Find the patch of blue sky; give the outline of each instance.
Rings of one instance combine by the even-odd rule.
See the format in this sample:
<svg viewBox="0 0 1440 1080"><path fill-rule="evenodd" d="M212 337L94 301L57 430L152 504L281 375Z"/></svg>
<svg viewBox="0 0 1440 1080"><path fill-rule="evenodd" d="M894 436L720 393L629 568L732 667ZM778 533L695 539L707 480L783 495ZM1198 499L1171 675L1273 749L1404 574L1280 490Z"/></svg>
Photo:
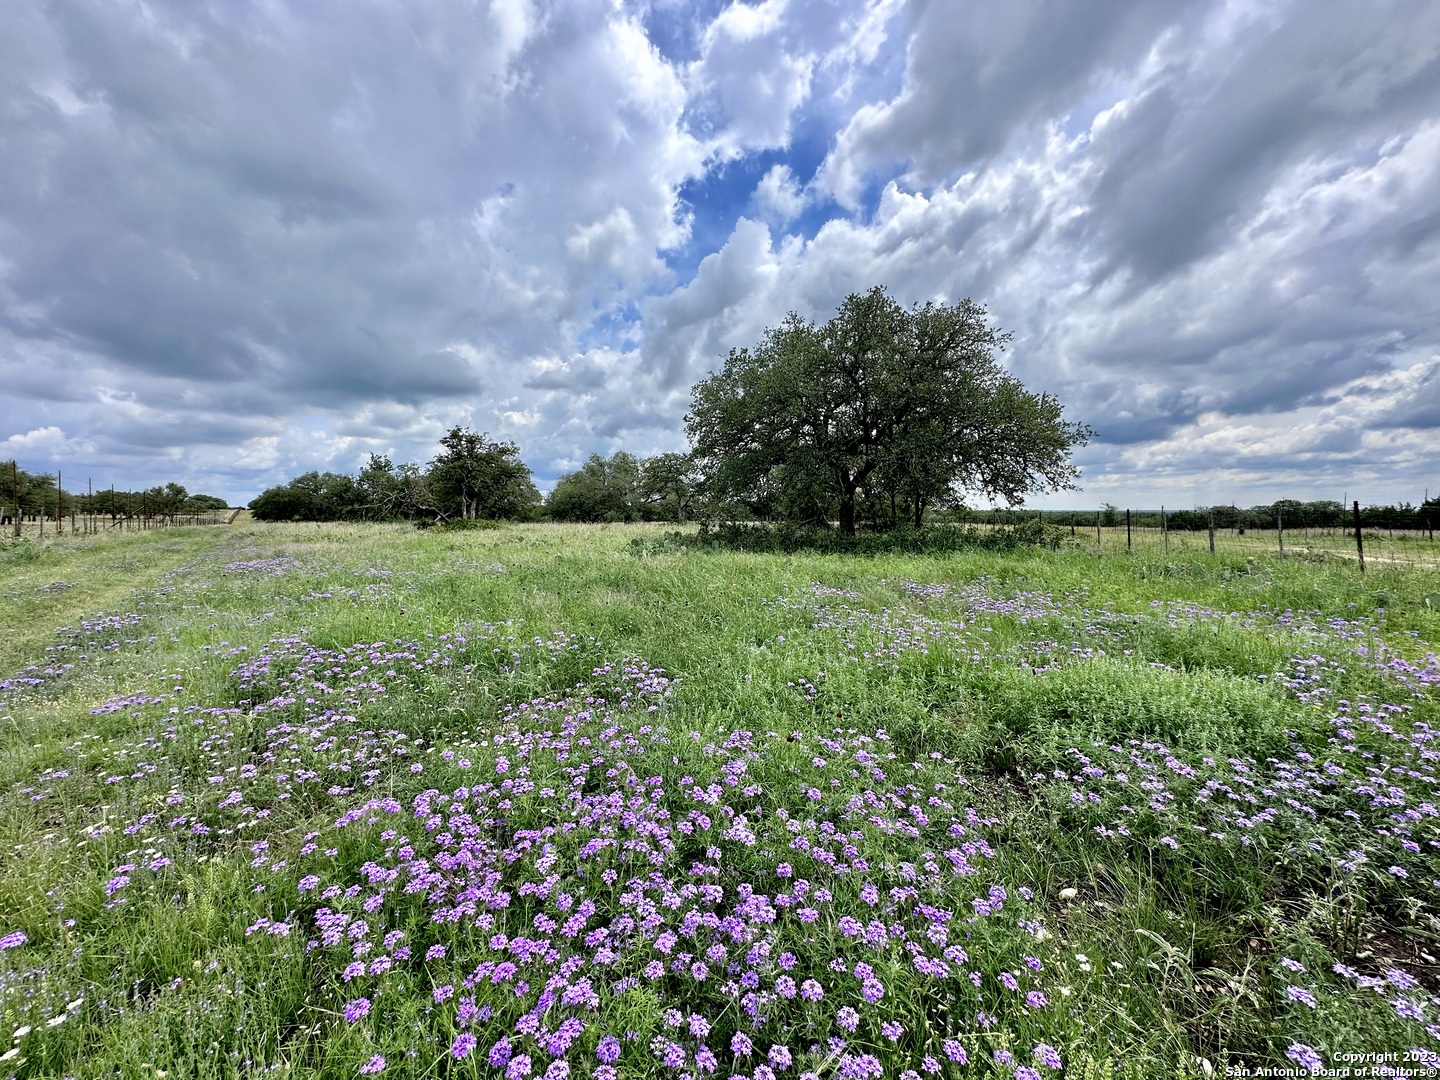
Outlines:
<svg viewBox="0 0 1440 1080"><path fill-rule="evenodd" d="M622 352L639 347L642 335L642 318L638 305L633 301L601 311L578 336L577 343L579 351L586 352L596 349L611 349Z"/></svg>
<svg viewBox="0 0 1440 1080"><path fill-rule="evenodd" d="M641 23L648 39L666 61L672 64L688 63L698 58L700 45L705 29L728 4L728 0L673 0L649 5L641 17Z"/></svg>
<svg viewBox="0 0 1440 1080"><path fill-rule="evenodd" d="M688 243L666 254L666 261L679 284L690 281L703 259L723 247L740 216L758 220L764 216L754 197L757 185L775 164L788 166L797 185L803 188L813 177L828 151L828 137L819 131L799 133L786 148L749 154L714 166L703 176L683 184L678 193L686 209L693 215ZM796 218L782 226L783 232L810 238L830 219L846 214L835 202L824 197L808 198ZM873 198L878 201L878 187Z"/></svg>

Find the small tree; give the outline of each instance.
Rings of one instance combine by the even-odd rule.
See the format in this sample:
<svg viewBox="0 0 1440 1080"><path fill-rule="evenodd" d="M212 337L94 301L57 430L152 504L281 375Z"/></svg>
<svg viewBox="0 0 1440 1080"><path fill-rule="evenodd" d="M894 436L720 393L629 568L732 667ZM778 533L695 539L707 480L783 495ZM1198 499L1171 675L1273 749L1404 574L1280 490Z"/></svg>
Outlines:
<svg viewBox="0 0 1440 1080"><path fill-rule="evenodd" d="M426 478L417 465L409 462L396 467L387 456L372 453L366 465L360 472L357 483L362 498L363 514L367 519L380 521L413 519L424 515L437 516L441 513L433 505Z"/></svg>
<svg viewBox="0 0 1440 1080"><path fill-rule="evenodd" d="M251 515L259 521L334 521L358 517L361 498L354 478L344 474L310 471L285 484L268 489L250 503Z"/></svg>
<svg viewBox="0 0 1440 1080"><path fill-rule="evenodd" d="M608 460L594 453L579 470L560 477L546 502L550 516L556 520L589 522L610 521L636 521L640 515L640 467L636 458L628 452L618 451Z"/></svg>
<svg viewBox="0 0 1440 1080"><path fill-rule="evenodd" d="M512 443L491 442L486 433L477 433L456 426L441 441L441 452L431 463L427 478L430 490L444 516L465 518L514 519L528 516L541 499L528 467L519 458L518 448Z"/></svg>

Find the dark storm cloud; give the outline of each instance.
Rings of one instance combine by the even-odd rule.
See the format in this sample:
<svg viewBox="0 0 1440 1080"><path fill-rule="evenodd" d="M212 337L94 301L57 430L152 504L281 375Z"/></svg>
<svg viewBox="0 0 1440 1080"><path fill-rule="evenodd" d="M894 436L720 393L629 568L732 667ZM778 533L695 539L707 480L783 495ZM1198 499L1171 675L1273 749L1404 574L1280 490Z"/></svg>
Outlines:
<svg viewBox="0 0 1440 1080"><path fill-rule="evenodd" d="M1293 8L1283 20L1259 12L1239 37L1239 50L1195 66L1177 54L1135 102L1129 103L1093 138L1092 151L1100 174L1089 204L1105 254L1097 279L1124 267L1132 272L1138 289L1228 242L1237 223L1285 168L1314 157L1354 158L1434 117L1440 96L1440 7L1425 0L1393 0L1370 4L1325 0ZM1399 244L1422 244L1425 232L1410 227ZM1178 52L1178 42L1160 52Z"/></svg>
<svg viewBox="0 0 1440 1080"><path fill-rule="evenodd" d="M1131 65L1164 29L1190 27L1201 4L1157 0L1095 5L1054 0L1024 0L1002 4L978 4L962 9L941 0L915 0L908 15L914 26L909 38L904 90L889 103L860 110L838 137L836 150L825 170L838 192L853 194L866 174L907 165L917 183L929 185L983 165L1035 122L1062 114L1115 67Z"/></svg>
<svg viewBox="0 0 1440 1080"><path fill-rule="evenodd" d="M278 58L238 50L200 8L167 11L163 30L144 25L123 5L53 5L41 33L58 62L53 69L7 85L8 120L0 212L18 235L6 252L14 304L5 309L10 331L42 340L67 339L130 370L213 383L260 377L281 389L328 383L318 368L329 365L329 387L340 400L358 400L395 389L382 364L365 362L366 352L414 362L423 347L404 307L420 293L437 301L443 289L433 269L377 272L411 263L408 239L376 178L329 136ZM371 323L362 349L338 347L333 335L362 317ZM303 355L306 371L298 379L274 358ZM191 55L175 39L204 34ZM433 389L454 391L454 379L441 379Z"/></svg>

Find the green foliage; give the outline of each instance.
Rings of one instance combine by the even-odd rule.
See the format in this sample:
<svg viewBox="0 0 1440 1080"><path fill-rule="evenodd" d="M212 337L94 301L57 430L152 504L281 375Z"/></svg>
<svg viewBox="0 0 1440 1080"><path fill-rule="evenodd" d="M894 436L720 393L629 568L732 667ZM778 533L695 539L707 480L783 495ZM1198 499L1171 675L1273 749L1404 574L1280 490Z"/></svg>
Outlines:
<svg viewBox="0 0 1440 1080"><path fill-rule="evenodd" d="M641 461L637 494L641 502L644 515L647 519L684 522L693 516L698 496L699 475L692 457L688 454L663 453Z"/></svg>
<svg viewBox="0 0 1440 1080"><path fill-rule="evenodd" d="M952 305L931 303L905 310L878 287L863 296L851 294L823 327L791 314L753 349L732 349L722 370L697 383L686 424L711 497L739 500L756 513L795 522L823 522L837 515L842 533L854 535L859 513L881 518L888 505L890 526L899 523L899 505L918 528L928 506L967 490L1016 504L1028 493L1071 487L1078 471L1068 461L1071 448L1088 440L1089 429L1062 420L1060 403L1048 394L1030 394L995 358L1009 337L989 325L985 309L967 299Z"/></svg>
<svg viewBox="0 0 1440 1080"><path fill-rule="evenodd" d="M362 497L363 516L370 520L414 520L424 515L433 516L437 513L431 505L432 498L427 478L417 464L405 463L397 467L388 457L371 453L366 465L358 475L357 484Z"/></svg>
<svg viewBox="0 0 1440 1080"><path fill-rule="evenodd" d="M486 433L475 433L457 426L441 439L441 452L431 463L427 478L429 488L441 513L446 517L466 519L526 519L540 503L540 496L515 444L490 441Z"/></svg>
<svg viewBox="0 0 1440 1080"><path fill-rule="evenodd" d="M698 534L672 533L673 542L704 550L728 550L755 553L787 554L800 553L873 556L892 554L936 555L961 551L1012 551L1026 547L1057 548L1062 538L1061 530L1041 525L1033 518L1015 525L990 529L971 526L935 525L920 529L902 528L879 531L861 531L852 536L830 529L788 524L728 523L713 528L703 524Z"/></svg>
<svg viewBox="0 0 1440 1080"><path fill-rule="evenodd" d="M351 520L361 518L362 494L354 478L341 473L310 471L285 484L268 489L250 503L250 510L255 519L264 522L293 521L330 521Z"/></svg>
<svg viewBox="0 0 1440 1080"><path fill-rule="evenodd" d="M251 513L260 521L357 521L428 520L432 521L533 519L541 498L515 444L491 442L486 435L455 427L441 441L441 450L426 472L411 462L397 466L386 456L372 454L357 478L345 474L309 472L287 483L268 489L250 504Z"/></svg>
<svg viewBox="0 0 1440 1080"><path fill-rule="evenodd" d="M494 519L457 519L443 522L432 527L438 532L493 531L503 528L503 523ZM416 524L431 527L431 523L427 521L421 521Z"/></svg>
<svg viewBox="0 0 1440 1080"><path fill-rule="evenodd" d="M574 522L631 522L639 520L641 513L641 465L632 454L619 450L608 459L593 453L581 469L560 477L546 501L547 511L552 520Z"/></svg>

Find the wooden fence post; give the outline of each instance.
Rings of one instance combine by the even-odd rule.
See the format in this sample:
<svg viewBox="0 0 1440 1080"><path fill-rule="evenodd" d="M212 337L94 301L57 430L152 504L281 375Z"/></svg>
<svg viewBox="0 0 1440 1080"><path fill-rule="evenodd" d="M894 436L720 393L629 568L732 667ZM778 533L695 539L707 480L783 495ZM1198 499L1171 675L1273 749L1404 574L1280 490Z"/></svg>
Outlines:
<svg viewBox="0 0 1440 1080"><path fill-rule="evenodd" d="M1360 572L1363 576L1365 569L1361 517L1358 499L1353 504L1353 512L1355 528L1355 533Z"/></svg>
<svg viewBox="0 0 1440 1080"><path fill-rule="evenodd" d="M1095 525L1097 537L1097 550L1101 547L1102 538L1101 535L1101 513L1097 511L1095 519Z"/></svg>
<svg viewBox="0 0 1440 1080"><path fill-rule="evenodd" d="M1279 549L1279 557L1283 559L1284 555L1283 530L1283 511L1277 510L1277 533Z"/></svg>
<svg viewBox="0 0 1440 1080"><path fill-rule="evenodd" d="M1161 521L1162 536L1165 554L1168 555L1169 548L1165 509L1162 503L1160 515Z"/></svg>
<svg viewBox="0 0 1440 1080"><path fill-rule="evenodd" d="M1209 551L1212 556L1215 554L1215 534L1214 515L1212 510L1208 515L1208 529Z"/></svg>
<svg viewBox="0 0 1440 1080"><path fill-rule="evenodd" d="M1132 550L1132 514L1130 509L1126 509L1126 516L1127 542L1127 551Z"/></svg>

